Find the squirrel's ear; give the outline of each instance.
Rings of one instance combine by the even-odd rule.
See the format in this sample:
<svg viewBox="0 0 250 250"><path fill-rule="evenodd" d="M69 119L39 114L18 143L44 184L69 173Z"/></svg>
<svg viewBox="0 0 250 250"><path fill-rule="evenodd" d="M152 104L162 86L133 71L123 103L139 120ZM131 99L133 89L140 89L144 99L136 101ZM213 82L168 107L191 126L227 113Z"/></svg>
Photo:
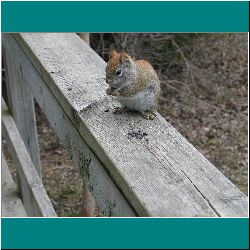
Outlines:
<svg viewBox="0 0 250 250"><path fill-rule="evenodd" d="M129 55L126 53L122 53L120 58L120 62L123 63L128 63L129 61Z"/></svg>
<svg viewBox="0 0 250 250"><path fill-rule="evenodd" d="M117 50L111 49L109 55L109 59L116 58L114 57L118 56L118 53L115 51Z"/></svg>

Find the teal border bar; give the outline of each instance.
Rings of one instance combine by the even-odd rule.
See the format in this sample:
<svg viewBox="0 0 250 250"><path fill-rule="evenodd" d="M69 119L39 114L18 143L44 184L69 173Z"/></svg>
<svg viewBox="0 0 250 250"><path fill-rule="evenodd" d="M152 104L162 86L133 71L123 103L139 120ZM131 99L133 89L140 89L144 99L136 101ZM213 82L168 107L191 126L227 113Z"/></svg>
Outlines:
<svg viewBox="0 0 250 250"><path fill-rule="evenodd" d="M145 2L131 1L127 2L123 1L101 2L78 2L70 1L62 2L48 1L44 2L38 1L32 1L26 2L18 1L2 1L2 32L249 32L249 2L245 1L211 1L196 1L160 2L155 1Z"/></svg>
<svg viewBox="0 0 250 250"><path fill-rule="evenodd" d="M249 222L249 218L235 219L224 219L220 218L216 219L208 218L184 219L148 218L124 218L120 219L104 218L88 219L84 218L60 219L52 218L48 219L40 218L36 219L22 218L2 218L2 249L27 249L36 248L44 249L49 248L56 249L82 249L86 248L91 249L113 249L117 248L130 249L134 248L139 249L162 249L166 248L177 249L249 249L249 230L248 226Z"/></svg>

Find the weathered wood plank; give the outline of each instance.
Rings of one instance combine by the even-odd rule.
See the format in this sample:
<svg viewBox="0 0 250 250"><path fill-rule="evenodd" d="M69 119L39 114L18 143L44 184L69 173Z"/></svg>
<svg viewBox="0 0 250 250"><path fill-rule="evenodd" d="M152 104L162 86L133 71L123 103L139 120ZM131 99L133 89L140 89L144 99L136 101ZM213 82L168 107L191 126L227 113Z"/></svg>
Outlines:
<svg viewBox="0 0 250 250"><path fill-rule="evenodd" d="M21 69L16 68L15 65L11 59L8 54L3 53L5 62L6 72L7 88L8 100L10 111L12 115L19 132L22 138L29 153L33 163L40 177L41 177L40 158L39 153L39 149L37 135L36 123L34 107L33 97L31 93L27 88L25 82L23 78Z"/></svg>
<svg viewBox="0 0 250 250"><path fill-rule="evenodd" d="M3 40L6 45L4 45L9 52L14 52L10 55L12 59L17 67L22 67L22 73L26 83L33 94L36 100L42 109L52 127L63 145L68 152L75 165L79 167L81 172L85 175L85 180L88 184L93 194L101 213L106 216L134 216L136 215L126 198L123 195L112 180L101 163L90 148L85 144L82 138L76 130L74 126L43 80L42 80L34 67L25 56L23 51L19 47L15 40L11 37L6 36Z"/></svg>
<svg viewBox="0 0 250 250"><path fill-rule="evenodd" d="M44 188L39 176L36 170L28 153L20 135L16 127L13 119L7 108L3 99L2 100L2 127L3 135L6 140L11 153L17 168L17 172L19 188L24 207L28 216L56 217L56 214Z"/></svg>
<svg viewBox="0 0 250 250"><path fill-rule="evenodd" d="M111 112L104 112L107 108L112 109L114 105L112 99L105 94L106 85L104 80L105 76L105 62L74 34L15 34L14 36L30 60L84 140L102 162L113 179L127 197L138 214L142 216L231 216L248 216L248 204L247 197L230 181L203 156L184 138L158 114L154 121L147 121L137 114L131 113L115 115ZM148 135L148 140L128 139L128 131L145 131Z"/></svg>
<svg viewBox="0 0 250 250"><path fill-rule="evenodd" d="M27 217L24 207L20 198L18 195L17 187L12 177L6 162L3 153L2 155L1 176L1 185L2 189L1 191L2 197L1 205L2 211L2 217Z"/></svg>

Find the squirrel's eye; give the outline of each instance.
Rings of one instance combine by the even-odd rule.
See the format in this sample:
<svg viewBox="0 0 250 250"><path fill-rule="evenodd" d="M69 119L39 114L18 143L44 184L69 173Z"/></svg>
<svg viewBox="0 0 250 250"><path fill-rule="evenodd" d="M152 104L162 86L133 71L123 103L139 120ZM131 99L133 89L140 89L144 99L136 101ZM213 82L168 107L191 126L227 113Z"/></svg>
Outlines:
<svg viewBox="0 0 250 250"><path fill-rule="evenodd" d="M118 69L115 74L117 75L115 76L120 76L122 73L123 72L119 69Z"/></svg>

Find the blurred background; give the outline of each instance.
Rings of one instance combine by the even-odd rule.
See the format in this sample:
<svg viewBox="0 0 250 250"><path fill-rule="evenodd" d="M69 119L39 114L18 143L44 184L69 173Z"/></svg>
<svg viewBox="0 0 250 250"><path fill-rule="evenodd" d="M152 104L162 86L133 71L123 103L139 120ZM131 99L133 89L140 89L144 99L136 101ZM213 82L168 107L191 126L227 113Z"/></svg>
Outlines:
<svg viewBox="0 0 250 250"><path fill-rule="evenodd" d="M161 81L162 92L160 100L159 113L172 125L243 192L248 195L248 33L242 33L179 33L175 34L167 33L90 33L90 46L107 62L110 48L126 51L136 59L143 59L149 61L157 72ZM43 176L43 183L54 206L58 216L80 216L82 200L82 178L67 155L39 107L36 103L36 116ZM3 141L3 149L9 164L13 165L5 144ZM5 81L5 72L3 67L2 71L3 81ZM12 166L12 173L15 177L15 170Z"/></svg>

